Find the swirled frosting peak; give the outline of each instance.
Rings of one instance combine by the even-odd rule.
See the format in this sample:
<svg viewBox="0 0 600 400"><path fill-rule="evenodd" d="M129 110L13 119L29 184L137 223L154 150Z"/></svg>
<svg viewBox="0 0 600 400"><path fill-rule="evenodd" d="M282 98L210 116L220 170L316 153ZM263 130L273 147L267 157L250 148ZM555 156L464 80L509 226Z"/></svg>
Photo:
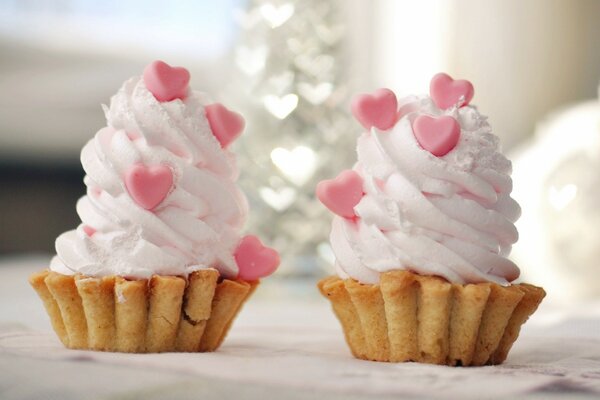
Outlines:
<svg viewBox="0 0 600 400"><path fill-rule="evenodd" d="M481 115L475 107L467 105L473 95L472 85L465 81L455 81L443 73L432 80L431 96L412 96L399 101L396 109L396 99L390 99L389 92L379 91L361 100L354 100L352 104L362 104L362 108L353 106L353 113L368 130L359 137L357 145L358 161L352 169L357 178L353 182L362 182L361 195L354 203L352 215L348 215L347 202L341 208L332 197L323 196L323 186L316 193L323 203L335 213L330 238L336 261L336 270L342 278L351 277L363 283L377 283L381 273L402 268L424 275L436 275L457 283L493 282L507 284L519 276L519 268L506 257L519 236L514 224L520 215L520 207L510 196L512 188L511 163L500 153L498 137L493 134L485 116ZM381 129L382 123L391 119L395 122L387 129ZM381 105L376 112L371 107L373 103ZM335 186L335 180L323 183ZM341 205L345 196L338 195ZM337 187L343 186L338 177Z"/></svg>
<svg viewBox="0 0 600 400"><path fill-rule="evenodd" d="M158 60L146 67L143 77L134 77L126 81L104 110L108 123L83 147L81 161L86 174L84 180L88 193L77 202L77 211L83 223L78 228L60 235L56 241L57 256L51 261L51 269L66 274L78 273L90 276L116 275L134 278L147 278L153 275L185 275L200 268L217 268L224 277L235 278L241 273L236 259L242 239L240 232L248 213L247 199L236 184L238 172L234 156L226 147L242 132L243 118L218 104L210 104L204 95L188 88L189 74L184 68L173 68ZM279 259L271 255L269 267L245 275L257 279L274 271ZM258 258L252 251L245 250L246 258ZM265 252L265 247L256 247L255 252Z"/></svg>

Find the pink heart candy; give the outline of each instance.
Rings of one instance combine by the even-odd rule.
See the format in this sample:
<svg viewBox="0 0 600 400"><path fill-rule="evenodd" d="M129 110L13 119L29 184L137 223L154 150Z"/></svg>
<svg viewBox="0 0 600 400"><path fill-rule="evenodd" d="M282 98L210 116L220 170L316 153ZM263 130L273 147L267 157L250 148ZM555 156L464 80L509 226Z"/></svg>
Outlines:
<svg viewBox="0 0 600 400"><path fill-rule="evenodd" d="M89 237L93 236L96 232L96 231L97 230L92 227L87 225L83 225L82 230L83 228L84 233Z"/></svg>
<svg viewBox="0 0 600 400"><path fill-rule="evenodd" d="M254 281L271 274L276 270L280 263L280 258L278 252L271 248L264 246L256 236L250 235L246 235L239 243L234 253L234 257L239 269L238 279L249 281Z"/></svg>
<svg viewBox="0 0 600 400"><path fill-rule="evenodd" d="M340 173L335 179L322 181L317 185L316 194L320 201L329 209L334 213L342 217L351 218L355 217L354 207L359 203L364 194L362 186L363 182L362 178L354 170L347 170Z"/></svg>
<svg viewBox="0 0 600 400"><path fill-rule="evenodd" d="M375 127L381 130L386 130L392 127L397 120L397 113L398 103L395 94L389 89L383 88L377 90L371 94L363 94L354 96L351 103L351 110L356 119L367 129L371 129L371 127Z"/></svg>
<svg viewBox="0 0 600 400"><path fill-rule="evenodd" d="M171 170L168 166L162 165L148 166L137 164L130 167L125 174L125 185L129 194L136 203L147 210L152 210L164 200L172 188L173 182L173 175Z"/></svg>
<svg viewBox="0 0 600 400"><path fill-rule="evenodd" d="M224 149L226 147L232 142L241 134L244 128L245 124L244 118L238 113L229 110L219 102L205 107L206 116L208 120L213 133Z"/></svg>
<svg viewBox="0 0 600 400"><path fill-rule="evenodd" d="M445 73L437 73L432 79L430 85L430 95L437 106L441 109L446 109L456 105L460 107L467 105L472 100L474 93L473 85L468 80L455 80Z"/></svg>
<svg viewBox="0 0 600 400"><path fill-rule="evenodd" d="M459 141L461 129L459 124L453 117L449 116L434 117L426 115L419 115L414 121L412 125L414 135L419 144L426 150L438 157L445 155L455 147Z"/></svg>
<svg viewBox="0 0 600 400"><path fill-rule="evenodd" d="M182 99L186 97L188 90L188 85L190 78L188 70L182 67L172 67L162 61L154 61L145 68L143 72L143 79L147 88L159 102L167 102L176 99Z"/></svg>

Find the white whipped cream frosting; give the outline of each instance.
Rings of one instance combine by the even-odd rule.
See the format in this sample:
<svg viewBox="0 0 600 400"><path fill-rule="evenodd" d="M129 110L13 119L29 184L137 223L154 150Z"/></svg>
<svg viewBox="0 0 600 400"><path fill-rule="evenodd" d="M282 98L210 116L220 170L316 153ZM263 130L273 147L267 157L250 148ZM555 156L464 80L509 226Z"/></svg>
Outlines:
<svg viewBox="0 0 600 400"><path fill-rule="evenodd" d="M454 283L494 282L505 285L519 276L519 268L506 257L519 236L514 224L522 212L517 202L510 197L512 188L511 163L499 152L499 138L493 134L485 116L481 115L474 106L440 110L429 97L412 97L402 100L400 108L401 117L391 130L365 132L357 141L358 162L353 168L363 179L364 196L354 209L358 218L354 220L334 216L330 240L336 259L336 272L344 279L350 277L364 283L377 283L381 273L392 270L407 269L419 274L441 276ZM421 113L435 116L450 115L460 123L461 133L457 146L444 156L436 157L418 144L412 131L412 122Z"/></svg>
<svg viewBox="0 0 600 400"><path fill-rule="evenodd" d="M211 130L203 107L208 103L202 94L190 90L186 99L159 103L148 90L140 77L134 77L124 83L116 95L111 98L110 107L104 107L108 127L101 129L84 147L81 153L81 161L86 174L84 180L88 193L77 202L77 211L83 223L78 228L60 235L56 241L57 256L51 261L51 269L64 274L78 273L90 276L116 275L140 279L157 275L185 275L200 268L217 268L224 277L237 277L238 270L233 253L240 239L239 232L246 219L248 210L247 200L236 184L238 171L233 154L221 147ZM124 172L133 164L155 165L160 164L169 166L173 173L173 187L163 202L151 211L143 209L129 196L124 183ZM83 230L86 225L94 228L97 232L89 237Z"/></svg>

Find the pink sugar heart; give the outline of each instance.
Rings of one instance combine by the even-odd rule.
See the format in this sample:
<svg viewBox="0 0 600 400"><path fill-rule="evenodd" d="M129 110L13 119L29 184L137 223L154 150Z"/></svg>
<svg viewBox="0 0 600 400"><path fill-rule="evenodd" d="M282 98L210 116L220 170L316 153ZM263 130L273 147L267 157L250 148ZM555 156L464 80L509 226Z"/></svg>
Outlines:
<svg viewBox="0 0 600 400"><path fill-rule="evenodd" d="M455 80L445 73L437 73L432 79L430 85L430 95L437 106L441 109L446 109L456 105L461 107L469 104L473 97L474 93L473 85L468 80Z"/></svg>
<svg viewBox="0 0 600 400"><path fill-rule="evenodd" d="M322 181L317 185L316 194L320 201L329 209L334 213L342 217L351 218L355 217L354 207L359 203L364 193L362 188L363 182L362 178L354 170L347 170L340 173L335 179Z"/></svg>
<svg viewBox="0 0 600 400"><path fill-rule="evenodd" d="M250 235L246 235L239 243L234 253L234 257L238 266L239 270L238 278L247 281L254 281L271 274L276 270L280 263L280 257L277 251L271 248L264 246L256 236Z"/></svg>
<svg viewBox="0 0 600 400"><path fill-rule="evenodd" d="M362 94L354 96L351 103L351 110L356 119L367 129L371 129L371 127L375 127L381 130L386 130L392 127L397 120L397 113L398 103L395 94L389 89L383 88L377 90L371 94Z"/></svg>
<svg viewBox="0 0 600 400"><path fill-rule="evenodd" d="M412 125L414 135L419 144L426 150L438 157L444 156L456 146L460 137L460 126L454 117L448 116L434 117L426 115L419 115L414 121Z"/></svg>
<svg viewBox="0 0 600 400"><path fill-rule="evenodd" d="M87 225L83 225L82 230L83 228L84 233L89 237L93 236L96 232L96 229L92 228L92 227Z"/></svg>
<svg viewBox="0 0 600 400"><path fill-rule="evenodd" d="M213 133L224 149L226 147L232 142L241 134L244 128L245 124L244 118L238 113L229 110L219 102L205 107L206 116L208 120Z"/></svg>
<svg viewBox="0 0 600 400"><path fill-rule="evenodd" d="M188 70L182 67L172 67L162 61L154 61L145 68L143 72L143 79L147 88L159 102L167 102L176 99L182 99L186 97L188 90L188 85L190 78Z"/></svg>
<svg viewBox="0 0 600 400"><path fill-rule="evenodd" d="M171 170L168 166L162 165L148 166L137 164L130 167L125 174L125 185L129 194L136 203L147 210L152 210L165 199L172 187L173 183L173 175Z"/></svg>

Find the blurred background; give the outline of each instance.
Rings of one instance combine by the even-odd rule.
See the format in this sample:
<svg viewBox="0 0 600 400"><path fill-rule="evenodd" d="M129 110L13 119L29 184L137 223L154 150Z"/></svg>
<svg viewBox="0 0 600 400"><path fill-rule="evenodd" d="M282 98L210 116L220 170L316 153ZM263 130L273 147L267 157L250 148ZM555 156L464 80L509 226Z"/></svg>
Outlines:
<svg viewBox="0 0 600 400"><path fill-rule="evenodd" d="M327 240L331 216L314 200L315 183L351 166L355 160L354 145L361 128L350 116L348 104L352 94L385 86L402 95L427 92L430 77L441 70L473 82L476 93L474 103L486 115L514 162L515 198L522 204L524 215L518 226L522 237L513 253L526 278L545 286L558 299L600 297L600 211L600 105L598 98L600 65L600 0L432 0L410 1L388 0L226 0L214 1L102 0L0 0L0 259L17 255L52 254L55 236L79 224L74 202L85 193L79 155L82 145L106 124L101 107L129 76L140 74L145 65L156 58L187 67L192 75L192 86L246 115L247 130L235 147L241 167L241 181L254 209L247 227L283 253L280 276L315 277L331 272L332 255Z"/></svg>

